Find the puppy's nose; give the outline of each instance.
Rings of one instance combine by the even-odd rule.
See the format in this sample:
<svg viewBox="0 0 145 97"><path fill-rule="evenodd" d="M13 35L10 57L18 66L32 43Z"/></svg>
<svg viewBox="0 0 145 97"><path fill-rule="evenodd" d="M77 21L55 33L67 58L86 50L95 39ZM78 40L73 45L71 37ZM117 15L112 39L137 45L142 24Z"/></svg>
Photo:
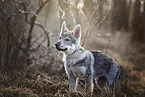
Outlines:
<svg viewBox="0 0 145 97"><path fill-rule="evenodd" d="M61 44L62 43L58 42L54 45L57 47L61 45Z"/></svg>

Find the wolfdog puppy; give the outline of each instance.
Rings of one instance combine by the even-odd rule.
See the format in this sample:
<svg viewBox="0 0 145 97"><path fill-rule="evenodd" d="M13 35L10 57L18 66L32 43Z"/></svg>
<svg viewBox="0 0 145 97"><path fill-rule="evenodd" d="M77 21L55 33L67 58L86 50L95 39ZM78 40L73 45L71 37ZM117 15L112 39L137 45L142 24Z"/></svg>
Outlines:
<svg viewBox="0 0 145 97"><path fill-rule="evenodd" d="M81 32L81 26L79 25L76 26L73 31L69 31L67 27L66 28L66 23L65 20L62 24L60 35L60 39L55 45L57 50L63 52L63 57L65 70L68 76L69 82L69 87L70 91L76 91L78 83L78 79L82 77L85 81L85 88L87 93L93 91L93 81L95 78L95 82L100 90L102 90L102 88L106 87L112 90L114 90L116 83L117 80L120 80L120 69L117 63L111 58L106 55L99 52L95 52L89 51L80 46Z"/></svg>

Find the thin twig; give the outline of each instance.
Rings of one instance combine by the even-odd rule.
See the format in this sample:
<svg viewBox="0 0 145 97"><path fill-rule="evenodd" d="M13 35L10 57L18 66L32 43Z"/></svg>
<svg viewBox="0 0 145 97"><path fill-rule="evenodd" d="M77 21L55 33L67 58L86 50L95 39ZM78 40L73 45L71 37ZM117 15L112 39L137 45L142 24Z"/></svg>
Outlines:
<svg viewBox="0 0 145 97"><path fill-rule="evenodd" d="M48 42L47 46L49 47L50 45L49 34L50 36L51 32L46 30L43 26L43 25L38 22L34 22L36 23L34 24L38 26L43 30L44 34L40 35L40 37L33 41L32 45L42 37L45 35L46 35L47 41Z"/></svg>
<svg viewBox="0 0 145 97"><path fill-rule="evenodd" d="M74 8L78 9L78 11L79 9L81 13L84 17L85 19L86 17L82 10L77 7L77 6L72 3L70 3L65 0L63 0L66 4L74 6Z"/></svg>
<svg viewBox="0 0 145 97"><path fill-rule="evenodd" d="M29 65L22 70L22 72L26 71L25 72L29 70L31 67L35 66L35 64L31 64Z"/></svg>
<svg viewBox="0 0 145 97"><path fill-rule="evenodd" d="M41 75L40 74L37 78L37 79L33 85L32 84L31 90L33 88L38 81Z"/></svg>
<svg viewBox="0 0 145 97"><path fill-rule="evenodd" d="M47 93L45 93L43 89L42 90L41 86L39 86L41 90L44 94L46 97L48 97Z"/></svg>
<svg viewBox="0 0 145 97"><path fill-rule="evenodd" d="M91 15L88 23L88 27L86 33L86 34L82 43L82 46L84 46L84 44L87 38L90 31L89 30L90 27L89 26L93 17L94 13L95 14L99 7L104 1L103 1L101 2L100 2ZM93 28L94 28L94 27L93 26ZM93 31L93 30L92 29L92 31Z"/></svg>
<svg viewBox="0 0 145 97"><path fill-rule="evenodd" d="M108 38L108 42L106 46L106 53L107 55L107 51L110 43L111 36L111 32L113 31L110 31L110 34Z"/></svg>
<svg viewBox="0 0 145 97"><path fill-rule="evenodd" d="M57 5L60 12L62 12L61 20L62 18L63 20L63 18L65 15L65 13L62 9L58 3L57 1ZM58 12L58 14L59 19L60 17Z"/></svg>
<svg viewBox="0 0 145 97"><path fill-rule="evenodd" d="M35 51L41 47L44 47L41 45L46 39L50 39L49 38L47 34L44 39L37 45L38 46L34 48L29 51ZM48 45L49 47L49 44Z"/></svg>

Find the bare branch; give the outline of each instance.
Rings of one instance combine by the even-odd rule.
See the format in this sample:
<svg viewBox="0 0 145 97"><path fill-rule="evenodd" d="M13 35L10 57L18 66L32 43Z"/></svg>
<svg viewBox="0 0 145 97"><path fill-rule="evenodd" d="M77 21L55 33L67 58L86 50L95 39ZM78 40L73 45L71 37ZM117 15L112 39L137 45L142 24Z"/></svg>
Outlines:
<svg viewBox="0 0 145 97"><path fill-rule="evenodd" d="M41 47L43 47L41 44L45 41L47 40L45 39L50 39L48 37L48 33L43 40L37 45L38 46L32 49L31 50L31 51L35 51ZM49 42L47 45L49 46ZM39 39L40 39L40 38L39 37ZM45 48L45 47L44 46L44 48Z"/></svg>
<svg viewBox="0 0 145 97"><path fill-rule="evenodd" d="M72 3L70 3L65 0L63 0L66 4L71 5L75 8L79 10L80 10L81 13L84 17L85 19L86 17L83 11L81 10L83 9L80 9L75 5Z"/></svg>
<svg viewBox="0 0 145 97"><path fill-rule="evenodd" d="M63 18L65 14L65 12L63 11L57 1L58 11L58 17L62 19L63 19ZM59 15L59 11L62 12L62 16Z"/></svg>
<svg viewBox="0 0 145 97"><path fill-rule="evenodd" d="M51 34L50 30L49 33L39 22L35 22L35 25L39 26L44 32L44 33L46 36L48 44L47 45L49 48L50 44L49 35Z"/></svg>
<svg viewBox="0 0 145 97"><path fill-rule="evenodd" d="M50 0L46 0L38 9L35 14L37 15L33 15L31 19L31 24L28 34L29 32L27 43L27 49L30 49L32 36L32 33L34 26L36 20L38 15L42 9L48 2Z"/></svg>
<svg viewBox="0 0 145 97"><path fill-rule="evenodd" d="M100 23L97 23L95 24L91 31L89 31L90 26L89 28L89 26L91 22L92 18L93 20L93 15L95 14L99 7L104 1L100 2L93 12L91 16L90 17L88 24L88 28L86 34L82 43L82 46L84 46L84 44L89 34L89 32L92 32L94 29L96 25L97 24L98 27L99 25L100 24L101 24L108 15L109 11L107 11L107 13L101 21Z"/></svg>

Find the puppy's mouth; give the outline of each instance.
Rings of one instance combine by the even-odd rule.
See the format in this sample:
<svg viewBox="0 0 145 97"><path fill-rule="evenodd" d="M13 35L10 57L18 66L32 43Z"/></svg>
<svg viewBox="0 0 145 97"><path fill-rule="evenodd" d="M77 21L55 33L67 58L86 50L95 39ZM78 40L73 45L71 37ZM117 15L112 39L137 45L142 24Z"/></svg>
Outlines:
<svg viewBox="0 0 145 97"><path fill-rule="evenodd" d="M56 49L59 51L67 51L67 48L61 48L58 46L56 46Z"/></svg>

